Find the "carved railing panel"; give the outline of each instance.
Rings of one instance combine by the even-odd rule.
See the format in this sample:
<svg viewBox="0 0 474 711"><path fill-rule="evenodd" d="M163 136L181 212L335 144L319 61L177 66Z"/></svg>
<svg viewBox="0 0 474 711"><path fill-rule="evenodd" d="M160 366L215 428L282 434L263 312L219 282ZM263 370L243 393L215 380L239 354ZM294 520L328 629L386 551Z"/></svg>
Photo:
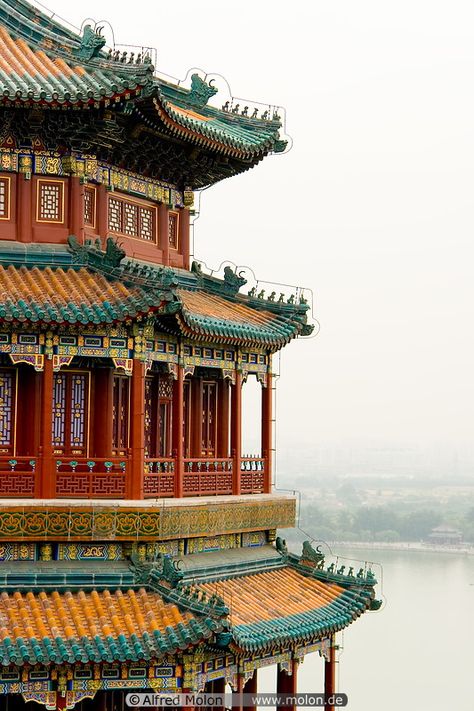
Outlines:
<svg viewBox="0 0 474 711"><path fill-rule="evenodd" d="M261 457L246 456L241 458L241 475L240 479L241 483L241 493L245 494L254 493L264 493L265 459Z"/></svg>
<svg viewBox="0 0 474 711"><path fill-rule="evenodd" d="M233 460L230 458L193 458L184 460L183 489L184 496L217 495L232 494L232 478Z"/></svg>
<svg viewBox="0 0 474 711"><path fill-rule="evenodd" d="M169 458L147 458L145 461L144 484L144 498L173 497L175 484L175 463L173 459Z"/></svg>
<svg viewBox="0 0 474 711"><path fill-rule="evenodd" d="M127 462L121 458L104 459L100 458L88 459L77 459L64 458L55 460L55 494L57 498L126 498L127 492L126 470Z"/></svg>
<svg viewBox="0 0 474 711"><path fill-rule="evenodd" d="M37 459L29 457L18 457L2 456L0 459L0 498L34 498L39 496L39 482L37 470Z"/></svg>

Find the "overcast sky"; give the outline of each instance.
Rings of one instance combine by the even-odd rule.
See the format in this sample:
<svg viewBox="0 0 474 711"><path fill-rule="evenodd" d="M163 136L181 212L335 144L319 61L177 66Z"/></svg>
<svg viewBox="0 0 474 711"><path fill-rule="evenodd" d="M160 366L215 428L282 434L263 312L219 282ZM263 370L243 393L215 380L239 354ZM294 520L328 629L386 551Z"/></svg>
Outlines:
<svg viewBox="0 0 474 711"><path fill-rule="evenodd" d="M285 106L293 147L287 155L271 157L248 173L221 183L202 194L201 215L196 224L196 255L215 268L224 259L253 267L258 278L307 286L315 292L315 312L322 326L318 337L293 343L284 350L278 396L279 446L289 448L301 442L335 446L372 444L464 447L472 436L474 405L473 269L474 63L474 4L469 1L434 2L426 0L309 2L186 0L171 3L49 0L49 7L78 26L86 16L111 21L117 42L154 46L158 51L158 70L183 79L191 66L226 77L234 95Z"/></svg>

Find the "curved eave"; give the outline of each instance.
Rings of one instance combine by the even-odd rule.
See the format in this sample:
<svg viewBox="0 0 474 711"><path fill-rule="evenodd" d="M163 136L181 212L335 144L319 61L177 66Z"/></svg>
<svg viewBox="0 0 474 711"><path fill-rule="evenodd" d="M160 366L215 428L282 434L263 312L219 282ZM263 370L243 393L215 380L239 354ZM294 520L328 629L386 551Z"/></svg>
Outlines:
<svg viewBox="0 0 474 711"><path fill-rule="evenodd" d="M226 322L197 318L183 310L176 316L181 332L190 339L198 340L204 337L223 343L234 344L256 347L264 347L274 350L278 350L287 344L293 339L299 335L299 331L296 327L289 331L277 334L273 331L242 326L231 321Z"/></svg>
<svg viewBox="0 0 474 711"><path fill-rule="evenodd" d="M225 136L223 130L219 131L211 126L207 127L204 121L186 117L176 111L162 97L156 96L153 101L159 118L173 135L201 146L218 153L245 161L253 161L264 157L270 153L278 139L276 134L273 141L270 137L266 137L261 141L249 146L244 140L240 141L230 136Z"/></svg>

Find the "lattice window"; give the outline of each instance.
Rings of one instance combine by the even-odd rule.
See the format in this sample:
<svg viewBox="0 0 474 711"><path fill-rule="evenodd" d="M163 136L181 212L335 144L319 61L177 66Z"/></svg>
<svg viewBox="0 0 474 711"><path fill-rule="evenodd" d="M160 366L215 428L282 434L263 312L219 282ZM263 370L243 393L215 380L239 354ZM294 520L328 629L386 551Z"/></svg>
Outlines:
<svg viewBox="0 0 474 711"><path fill-rule="evenodd" d="M113 197L109 197L109 230L117 233L151 242L155 241L156 208L143 206L137 203Z"/></svg>
<svg viewBox="0 0 474 711"><path fill-rule="evenodd" d="M94 188L90 187L86 187L84 191L84 225L90 227L95 228L96 214L96 192Z"/></svg>
<svg viewBox="0 0 474 711"><path fill-rule="evenodd" d="M53 428L52 443L54 448L63 448L65 443L65 422L66 400L66 378L65 374L58 374L54 376L53 395L53 401L52 430Z"/></svg>
<svg viewBox="0 0 474 711"><path fill-rule="evenodd" d="M173 381L171 376L160 376L159 381L159 385L158 390L160 398L166 398L171 399L173 394Z"/></svg>
<svg viewBox="0 0 474 711"><path fill-rule="evenodd" d="M0 451L5 452L13 451L14 441L14 422L15 414L14 410L15 392L15 372L6 370L0 370Z"/></svg>
<svg viewBox="0 0 474 711"><path fill-rule="evenodd" d="M82 374L75 374L72 379L71 392L70 446L72 450L79 448L83 448L85 443L86 393L86 376Z"/></svg>
<svg viewBox="0 0 474 711"><path fill-rule="evenodd" d="M153 406L154 402L153 391L153 378L149 377L145 379L145 422L144 426L145 436L145 456L150 457L155 455L154 448L153 425Z"/></svg>
<svg viewBox="0 0 474 711"><path fill-rule="evenodd" d="M178 249L178 214L170 211L168 219L168 230L169 246L173 249Z"/></svg>
<svg viewBox="0 0 474 711"><path fill-rule="evenodd" d="M135 237L139 236L139 219L138 206L133 203L123 202L123 213L124 217L123 226L123 233L126 235Z"/></svg>
<svg viewBox="0 0 474 711"><path fill-rule="evenodd" d="M60 181L54 181L38 180L37 210L37 221L44 222L51 222L62 223L64 220L64 184Z"/></svg>
<svg viewBox="0 0 474 711"><path fill-rule="evenodd" d="M0 219L9 219L10 215L10 180L7 178L0 178Z"/></svg>
<svg viewBox="0 0 474 711"><path fill-rule="evenodd" d="M140 237L145 240L150 241L154 241L154 223L155 211L152 209L140 207Z"/></svg>
<svg viewBox="0 0 474 711"><path fill-rule="evenodd" d="M60 372L54 375L53 387L52 442L54 452L69 455L87 455L88 403L88 394L89 374L85 373Z"/></svg>
<svg viewBox="0 0 474 711"><path fill-rule="evenodd" d="M129 433L129 376L114 376L113 391L113 450L114 454L119 455L124 454L128 447Z"/></svg>
<svg viewBox="0 0 474 711"><path fill-rule="evenodd" d="M109 198L109 212L108 216L109 228L112 231L122 233L123 229L122 216L122 203L120 200L113 198Z"/></svg>

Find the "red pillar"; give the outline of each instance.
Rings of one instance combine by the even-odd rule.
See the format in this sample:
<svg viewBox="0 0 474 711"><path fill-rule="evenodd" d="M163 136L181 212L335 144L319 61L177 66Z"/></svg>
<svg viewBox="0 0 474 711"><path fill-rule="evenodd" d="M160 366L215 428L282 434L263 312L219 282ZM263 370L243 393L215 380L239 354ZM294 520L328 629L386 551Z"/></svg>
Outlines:
<svg viewBox="0 0 474 711"><path fill-rule="evenodd" d="M244 677L240 672L237 676L237 688L233 691L232 696L232 711L243 711L243 705L241 701L237 699L237 695L241 695L243 693L244 685Z"/></svg>
<svg viewBox="0 0 474 711"><path fill-rule="evenodd" d="M108 192L105 185L99 185L97 188L97 207L96 205L97 213L97 230L100 237L105 238L108 231Z"/></svg>
<svg viewBox="0 0 474 711"><path fill-rule="evenodd" d="M113 368L96 368L94 372L95 384L94 392L95 394L95 401L99 406L94 409L94 446L95 456L102 458L107 458L112 456L113 422L113 381L114 379Z"/></svg>
<svg viewBox="0 0 474 711"><path fill-rule="evenodd" d="M191 457L201 458L202 454L202 431L203 409L203 385L202 378L198 377L193 377L191 383Z"/></svg>
<svg viewBox="0 0 474 711"><path fill-rule="evenodd" d="M324 690L326 697L332 696L336 691L336 652L335 635L331 635L329 653L329 659L325 660L324 669L325 686ZM335 708L332 704L325 704L325 711L330 711Z"/></svg>
<svg viewBox="0 0 474 711"><path fill-rule="evenodd" d="M278 666L277 677L277 694L285 694L296 695L297 691L297 670L298 662L295 660L291 660L291 674L289 674ZM277 711L295 711L297 705L293 704L282 704L277 706Z"/></svg>
<svg viewBox="0 0 474 711"><path fill-rule="evenodd" d="M54 466L53 457L52 434L53 402L53 360L45 355L41 386L40 429L40 444L39 449L41 464L40 468L41 476L41 498L54 498L55 494Z"/></svg>
<svg viewBox="0 0 474 711"><path fill-rule="evenodd" d="M66 707L66 703L67 699L66 692L56 692L56 711L62 711L67 708Z"/></svg>
<svg viewBox="0 0 474 711"><path fill-rule="evenodd" d="M230 387L228 379L219 380L218 420L217 441L217 456L221 458L225 458L229 456L229 415L230 393Z"/></svg>
<svg viewBox="0 0 474 711"><path fill-rule="evenodd" d="M180 211L179 220L179 239L178 243L179 249L183 256L183 266L185 269L189 269L190 255L190 216L188 208L184 208Z"/></svg>
<svg viewBox="0 0 474 711"><path fill-rule="evenodd" d="M175 454L175 497L180 498L183 496L184 453L184 443L183 439L184 433L184 369L182 365L178 365L178 378L174 381L173 398L172 425L173 431L172 437L173 441L173 450Z"/></svg>
<svg viewBox="0 0 474 711"><path fill-rule="evenodd" d="M231 444L234 458L233 467L233 494L240 494L241 486L242 430L242 374L240 370L237 370L235 376L235 383L232 387L232 402L231 425Z"/></svg>
<svg viewBox="0 0 474 711"><path fill-rule="evenodd" d="M131 482L129 478L129 484L130 498L135 499L143 499L143 489L145 458L144 454L145 446L144 438L145 416L145 362L138 360L134 360L133 365L131 389Z"/></svg>
<svg viewBox="0 0 474 711"><path fill-rule="evenodd" d="M243 694L257 694L257 669L255 669L252 678L248 679L244 687ZM256 711L256 704L247 704L243 707L249 711Z"/></svg>
<svg viewBox="0 0 474 711"><path fill-rule="evenodd" d="M76 236L80 244L84 244L84 186L79 177L71 176L69 181L70 201L70 230L72 234Z"/></svg>
<svg viewBox="0 0 474 711"><path fill-rule="evenodd" d="M17 174L16 192L17 200L16 204L17 226L17 240L23 242L32 242L32 225L34 217L33 210L33 191L35 183L32 178L27 179L23 173Z"/></svg>
<svg viewBox="0 0 474 711"><path fill-rule="evenodd" d="M158 207L158 223L159 245L162 251L162 261L165 266L169 266L170 262L169 237L168 208L167 205L161 203Z"/></svg>
<svg viewBox="0 0 474 711"><path fill-rule="evenodd" d="M264 493L271 493L272 477L272 458L273 436L272 420L273 416L272 390L273 380L270 371L267 375L266 387L262 386L262 411L261 448L262 456L265 460L264 471Z"/></svg>

